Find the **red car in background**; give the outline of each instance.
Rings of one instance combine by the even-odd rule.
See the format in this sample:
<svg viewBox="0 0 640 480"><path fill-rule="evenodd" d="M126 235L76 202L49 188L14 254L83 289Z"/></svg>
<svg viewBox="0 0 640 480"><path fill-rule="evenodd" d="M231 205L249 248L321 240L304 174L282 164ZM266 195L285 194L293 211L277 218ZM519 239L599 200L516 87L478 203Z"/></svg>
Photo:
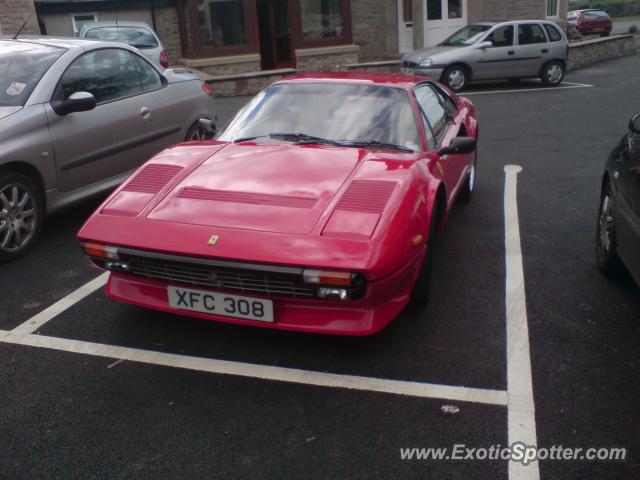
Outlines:
<svg viewBox="0 0 640 480"><path fill-rule="evenodd" d="M584 35L595 34L605 37L609 35L612 30L612 20L606 12L598 9L585 9L581 10L569 11L567 18L567 26L576 28L578 32Z"/></svg>
<svg viewBox="0 0 640 480"><path fill-rule="evenodd" d="M469 200L474 187L478 128L475 109L471 102L422 77L393 74L329 73L297 75L270 85L241 110L216 140L186 143L169 148L150 160L104 202L78 233L84 251L95 264L112 272L105 291L109 297L144 307L206 319L281 329L338 334L363 335L375 333L390 323L411 300L418 305L426 302L435 237L458 196Z"/></svg>

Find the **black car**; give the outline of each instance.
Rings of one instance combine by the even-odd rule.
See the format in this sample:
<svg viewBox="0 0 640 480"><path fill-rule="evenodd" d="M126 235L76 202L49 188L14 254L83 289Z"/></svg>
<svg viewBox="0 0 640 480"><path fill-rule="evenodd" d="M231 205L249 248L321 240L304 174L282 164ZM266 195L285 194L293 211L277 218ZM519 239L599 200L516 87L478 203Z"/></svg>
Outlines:
<svg viewBox="0 0 640 480"><path fill-rule="evenodd" d="M603 178L600 208L597 230L596 252L598 267L605 275L614 275L620 273L625 266L640 286L640 112L629 121L629 131L622 139L609 156Z"/></svg>

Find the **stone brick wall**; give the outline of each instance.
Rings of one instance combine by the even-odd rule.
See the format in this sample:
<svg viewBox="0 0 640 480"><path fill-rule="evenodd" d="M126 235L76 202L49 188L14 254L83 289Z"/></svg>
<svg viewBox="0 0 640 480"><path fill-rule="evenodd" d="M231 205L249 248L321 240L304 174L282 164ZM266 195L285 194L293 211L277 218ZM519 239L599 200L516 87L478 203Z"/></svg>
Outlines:
<svg viewBox="0 0 640 480"><path fill-rule="evenodd" d="M0 0L0 29L3 35L8 35L15 34L29 16L34 10L34 5L33 0ZM25 34L39 34L40 32L35 13L30 19L25 27L21 32Z"/></svg>
<svg viewBox="0 0 640 480"><path fill-rule="evenodd" d="M468 2L468 15L469 23L484 21L500 21L524 19L544 19L546 16L546 4L545 0L477 0Z"/></svg>
<svg viewBox="0 0 640 480"><path fill-rule="evenodd" d="M603 38L581 41L570 44L569 61L567 66L568 70L572 70L587 66L600 61L632 55L636 55L640 54L640 37L627 35L626 36Z"/></svg>
<svg viewBox="0 0 640 480"><path fill-rule="evenodd" d="M156 31L167 51L170 65L182 64L182 51L178 18L176 7L169 7L155 8Z"/></svg>
<svg viewBox="0 0 640 480"><path fill-rule="evenodd" d="M356 50L349 52L318 54L299 56L299 50L296 51L297 59L297 71L315 71L340 70L346 65L356 63L358 62L358 51Z"/></svg>
<svg viewBox="0 0 640 480"><path fill-rule="evenodd" d="M209 59L182 59L183 64L189 67L192 67L204 72L209 75L216 76L221 76L238 74L243 73L258 72L261 68L259 56L255 55L247 55L247 61L237 61L239 58L231 57L217 57Z"/></svg>
<svg viewBox="0 0 640 480"><path fill-rule="evenodd" d="M360 59L364 61L371 59L381 59L391 55L397 54L397 37L398 33L397 20L397 7L396 0L351 0L352 30L354 44L360 45Z"/></svg>

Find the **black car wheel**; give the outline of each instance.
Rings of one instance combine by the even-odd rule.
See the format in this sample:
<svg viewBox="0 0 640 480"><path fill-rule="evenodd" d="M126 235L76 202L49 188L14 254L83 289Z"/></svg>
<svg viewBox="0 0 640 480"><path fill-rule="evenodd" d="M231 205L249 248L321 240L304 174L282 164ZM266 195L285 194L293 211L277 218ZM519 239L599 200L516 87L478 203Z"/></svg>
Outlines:
<svg viewBox="0 0 640 480"><path fill-rule="evenodd" d="M24 175L16 173L0 174L0 261L9 261L27 252L36 241L41 229L44 211L42 197L39 190L32 180Z"/></svg>
<svg viewBox="0 0 640 480"><path fill-rule="evenodd" d="M596 245L596 257L598 267L602 273L609 276L613 276L619 274L623 269L622 262L617 253L614 200L610 184L607 183L604 188L601 199L597 228Z"/></svg>
<svg viewBox="0 0 640 480"><path fill-rule="evenodd" d="M419 273L411 292L409 306L419 308L423 307L428 303L431 280L433 258L435 247L438 223L440 215L437 206L432 213L426 250L422 265Z"/></svg>
<svg viewBox="0 0 640 480"><path fill-rule="evenodd" d="M472 198L475 185L477 164L477 145L474 154L474 160L467 175L466 180L460 192L460 199L465 202L469 202Z"/></svg>
<svg viewBox="0 0 640 480"><path fill-rule="evenodd" d="M545 86L557 86L561 84L563 80L565 72L565 66L562 62L558 61L551 61L546 64L543 68L541 75L541 80Z"/></svg>
<svg viewBox="0 0 640 480"><path fill-rule="evenodd" d="M452 65L445 70L442 76L442 83L443 83L454 92L458 92L462 91L465 87L469 79L469 76L467 70L464 66L460 65Z"/></svg>
<svg viewBox="0 0 640 480"><path fill-rule="evenodd" d="M198 123L196 123L189 129L185 138L185 141L198 141L207 140L209 137L209 135L205 129Z"/></svg>

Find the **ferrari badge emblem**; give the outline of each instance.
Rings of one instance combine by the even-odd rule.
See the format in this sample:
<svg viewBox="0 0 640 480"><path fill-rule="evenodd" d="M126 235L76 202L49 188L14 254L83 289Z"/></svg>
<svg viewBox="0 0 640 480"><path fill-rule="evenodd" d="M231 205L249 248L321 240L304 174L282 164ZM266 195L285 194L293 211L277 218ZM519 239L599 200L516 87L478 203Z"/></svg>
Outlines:
<svg viewBox="0 0 640 480"><path fill-rule="evenodd" d="M219 235L213 234L208 241L208 245L213 246L215 246L219 238Z"/></svg>

